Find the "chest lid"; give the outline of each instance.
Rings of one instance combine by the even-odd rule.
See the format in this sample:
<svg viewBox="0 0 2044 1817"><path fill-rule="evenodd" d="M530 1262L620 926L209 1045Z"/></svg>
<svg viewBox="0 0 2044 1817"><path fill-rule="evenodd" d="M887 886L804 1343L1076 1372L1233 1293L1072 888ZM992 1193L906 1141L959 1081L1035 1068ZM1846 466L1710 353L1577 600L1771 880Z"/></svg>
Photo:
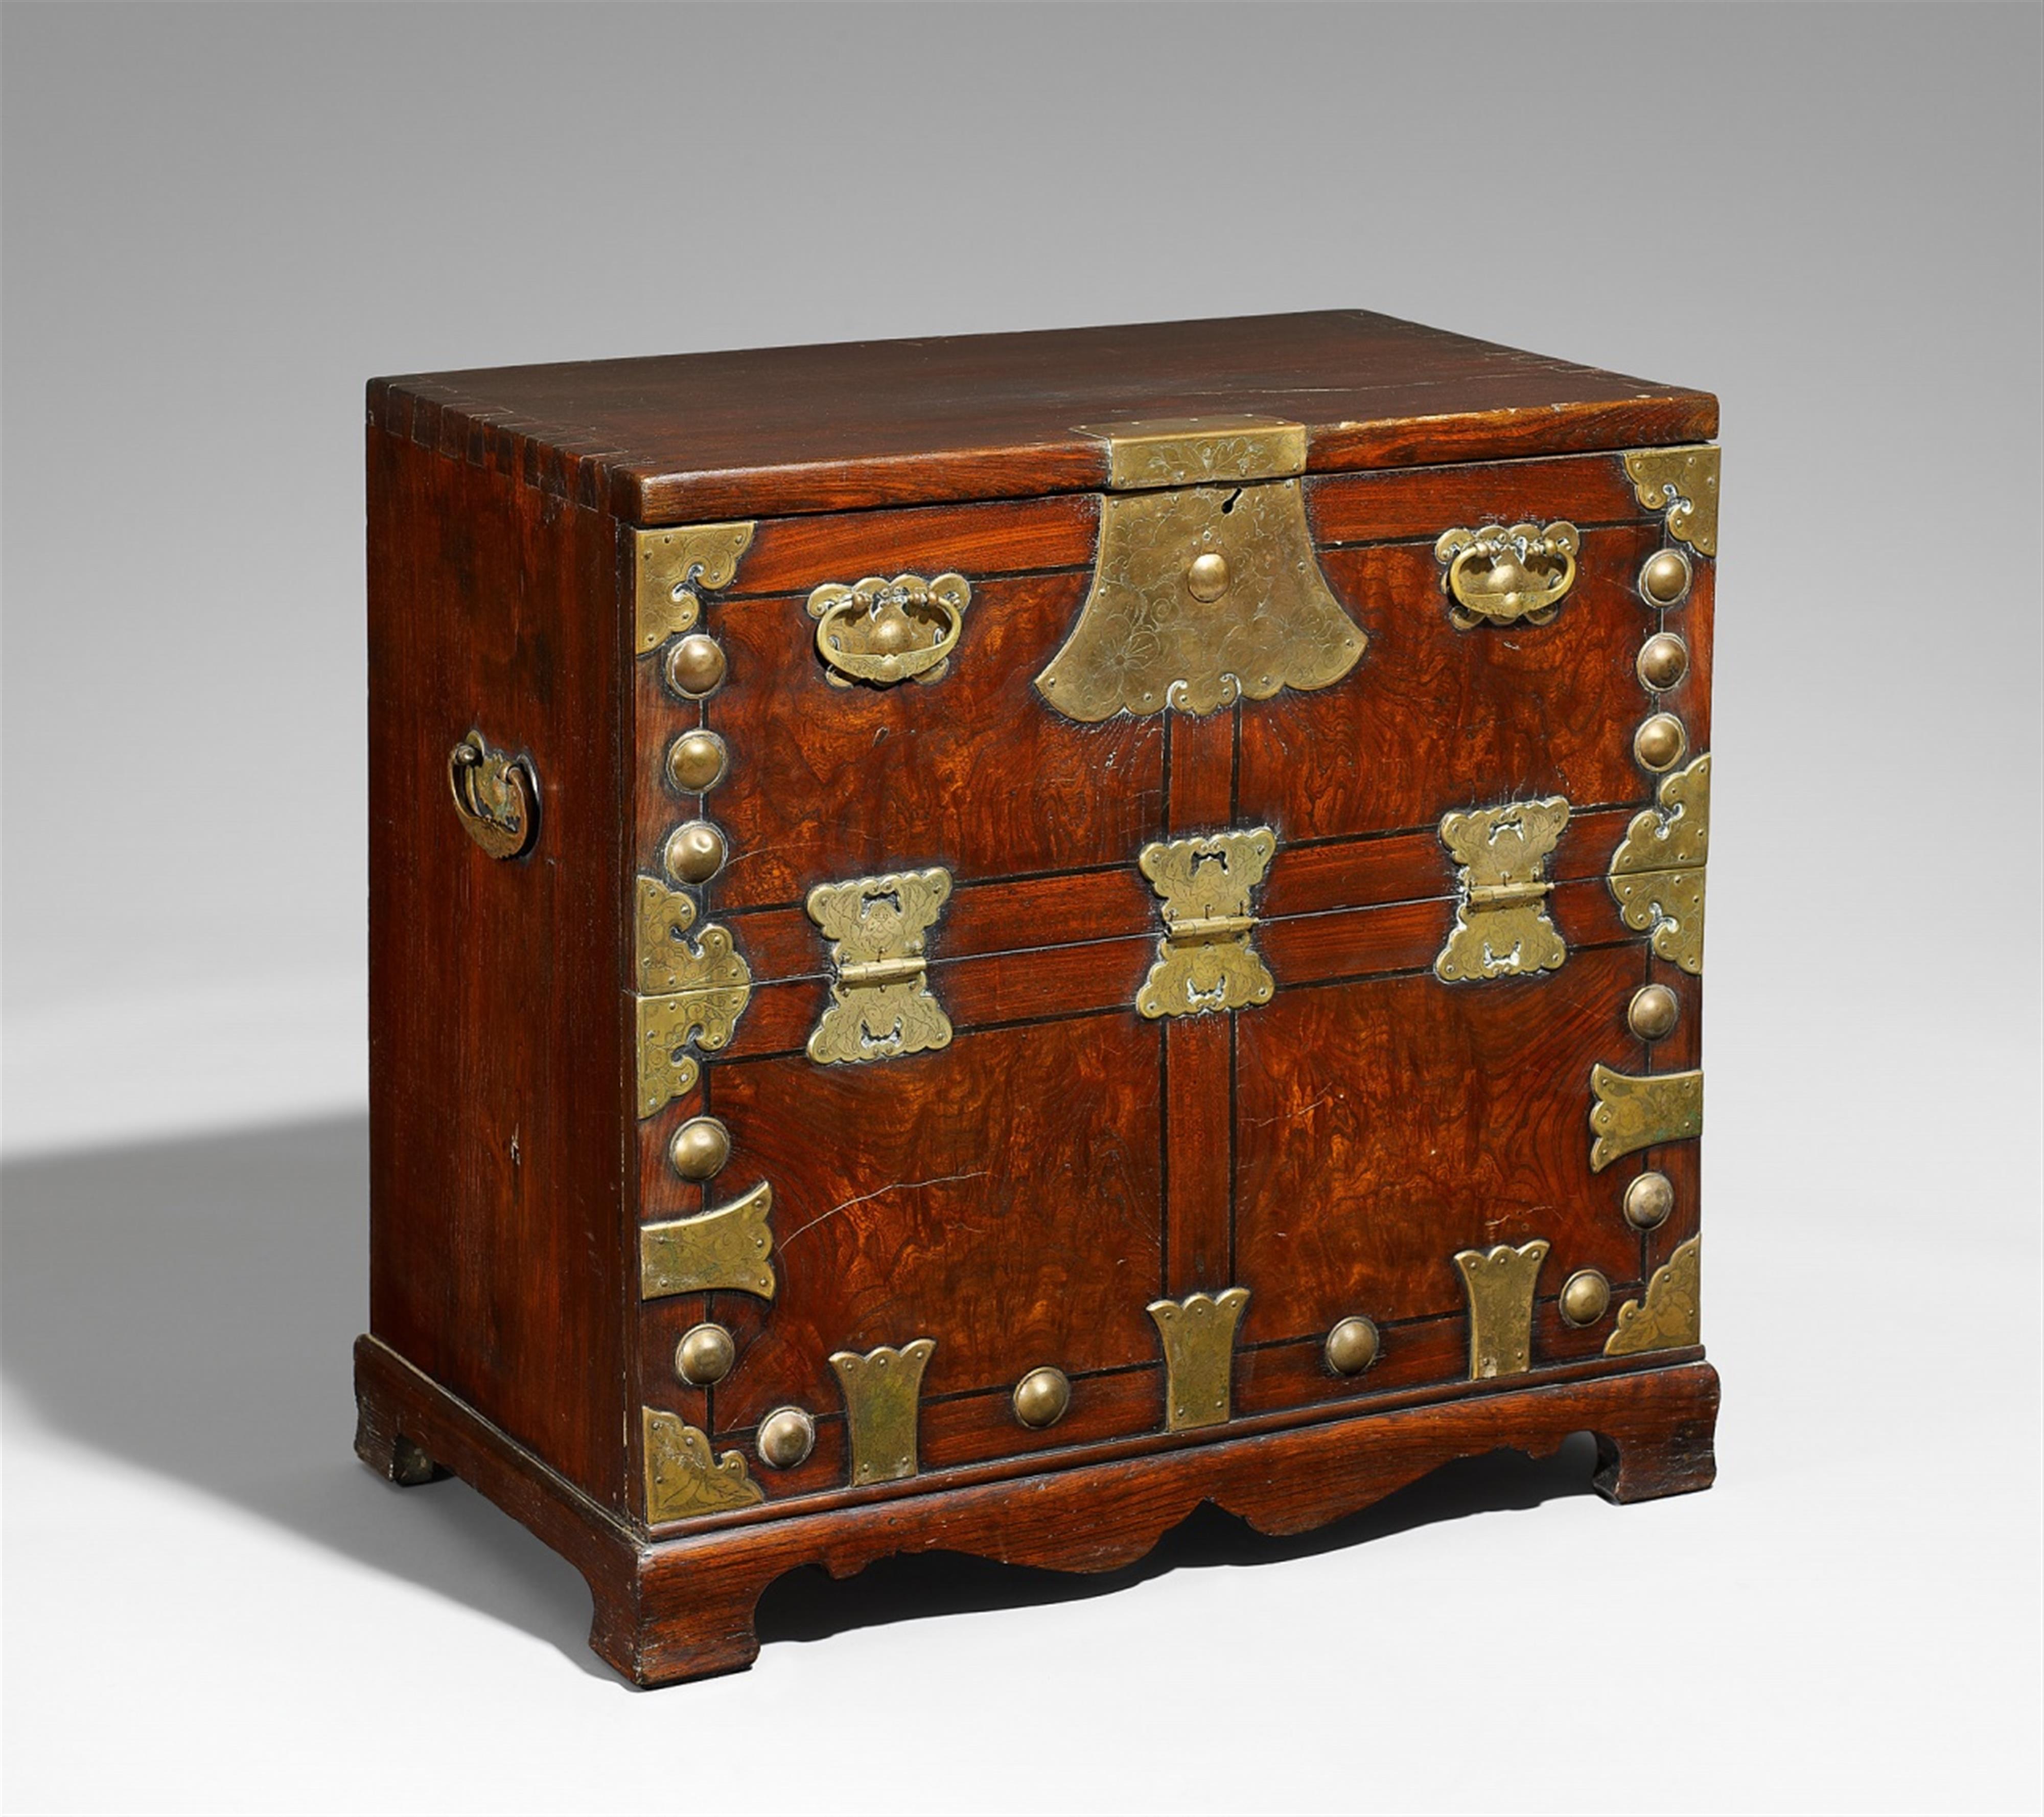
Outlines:
<svg viewBox="0 0 2044 1817"><path fill-rule="evenodd" d="M1367 312L1352 309L1074 330L858 343L469 371L375 380L367 389L369 422L393 434L522 476L530 485L647 526L924 503L993 499L1693 443L1716 436L1718 406L1711 395L1526 352ZM1248 440L1249 471L1197 474L1172 470L1170 437L1148 448L1119 434L1117 425L1203 424L1243 417L1283 427Z"/></svg>

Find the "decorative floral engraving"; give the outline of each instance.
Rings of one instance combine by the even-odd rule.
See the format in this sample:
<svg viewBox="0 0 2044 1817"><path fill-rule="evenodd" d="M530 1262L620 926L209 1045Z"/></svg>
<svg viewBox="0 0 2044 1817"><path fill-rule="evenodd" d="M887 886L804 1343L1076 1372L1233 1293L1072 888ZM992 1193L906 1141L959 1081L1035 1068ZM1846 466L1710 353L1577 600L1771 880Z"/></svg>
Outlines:
<svg viewBox="0 0 2044 1817"><path fill-rule="evenodd" d="M1705 555L1716 555L1720 450L1714 444L1636 451L1625 454L1623 462L1639 503L1646 509L1666 510L1667 532Z"/></svg>
<svg viewBox="0 0 2044 1817"><path fill-rule="evenodd" d="M1700 1238L1692 1238L1676 1248L1667 1263L1654 1271L1647 1284L1644 1300L1628 1300L1619 1309L1615 1328L1604 1345L1604 1354L1616 1356L1694 1346L1700 1342Z"/></svg>
<svg viewBox="0 0 2044 1817"><path fill-rule="evenodd" d="M1151 843L1139 854L1139 866L1162 900L1166 932L1135 1003L1139 1013L1148 1019L1239 1009L1267 1002L1274 993L1274 980L1250 940L1256 920L1250 911L1252 893L1262 882L1274 852L1276 837L1269 828L1254 828Z"/></svg>
<svg viewBox="0 0 2044 1817"><path fill-rule="evenodd" d="M1440 840L1460 867L1454 923L1433 968L1443 981L1483 980L1557 970L1566 961L1567 947L1547 911L1546 865L1570 817L1570 803L1555 797L1492 809L1450 812L1440 822Z"/></svg>
<svg viewBox="0 0 2044 1817"><path fill-rule="evenodd" d="M743 1454L733 1450L715 1459L707 1434L671 1414L647 1407L642 1412L647 1522L656 1524L761 1504L764 1492L750 1477Z"/></svg>
<svg viewBox="0 0 2044 1817"><path fill-rule="evenodd" d="M647 1300L682 1293L732 1290L771 1300L778 1285L772 1262L773 1238L770 1220L774 1197L770 1183L763 1181L736 1200L697 1216L641 1227L641 1298Z"/></svg>
<svg viewBox="0 0 2044 1817"><path fill-rule="evenodd" d="M1501 1244L1485 1251L1466 1249L1452 1258L1464 1281L1470 1309L1470 1380L1477 1380L1523 1373L1530 1368L1531 1327L1534 1300L1539 1271L1550 1247L1546 1239L1535 1239L1517 1248Z"/></svg>
<svg viewBox="0 0 2044 1817"><path fill-rule="evenodd" d="M1627 924L1649 935L1653 951L1692 975L1700 975L1703 966L1705 885L1708 836L1711 758L1707 753L1661 780L1657 793L1658 806L1635 815L1612 858L1607 881Z"/></svg>

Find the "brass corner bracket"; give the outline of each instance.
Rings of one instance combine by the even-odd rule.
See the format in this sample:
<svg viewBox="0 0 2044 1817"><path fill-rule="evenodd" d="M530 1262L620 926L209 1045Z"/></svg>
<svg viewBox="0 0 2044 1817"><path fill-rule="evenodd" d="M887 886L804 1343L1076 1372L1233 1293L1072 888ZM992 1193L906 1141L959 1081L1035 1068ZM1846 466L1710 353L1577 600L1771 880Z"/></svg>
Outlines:
<svg viewBox="0 0 2044 1817"><path fill-rule="evenodd" d="M935 1339L923 1336L900 1348L881 1346L862 1355L848 1350L835 1353L828 1359L845 1400L850 1434L850 1484L856 1487L900 1480L917 1474L920 1384L924 1368L935 1348Z"/></svg>
<svg viewBox="0 0 2044 1817"><path fill-rule="evenodd" d="M777 1281L771 1258L774 1243L770 1221L773 1199L770 1183L762 1181L736 1200L697 1215L643 1226L640 1230L640 1298L648 1300L685 1293L725 1290L740 1292L770 1300L776 1295Z"/></svg>
<svg viewBox="0 0 2044 1817"><path fill-rule="evenodd" d="M1340 679L1361 658L1368 640L1329 590L1319 566L1298 478L1307 459L1303 426L1274 419L1227 417L1114 425L1084 430L1108 440L1110 493L1104 497L1093 584L1070 635L1035 682L1044 701L1069 718L1093 724L1124 712L1139 718L1171 710L1201 715L1285 689L1316 690Z"/></svg>
<svg viewBox="0 0 2044 1817"><path fill-rule="evenodd" d="M752 540L756 524L751 521L694 525L677 529L632 530L635 577L635 651L639 657L651 654L670 637L690 630L701 617L701 594L726 587L735 578L738 563Z"/></svg>
<svg viewBox="0 0 2044 1817"><path fill-rule="evenodd" d="M751 973L726 928L706 924L693 940L687 937L698 911L690 897L643 874L636 879L635 945L638 1116L649 1117L693 1086L701 1070L698 1061L686 1050L691 1043L709 1051L727 1043L751 997Z"/></svg>
<svg viewBox="0 0 2044 1817"><path fill-rule="evenodd" d="M1439 839L1459 867L1454 920L1433 968L1439 978L1451 982L1525 975L1558 969L1566 961L1567 947L1546 905L1551 887L1545 866L1570 819L1570 804L1559 796L1485 809L1449 812L1440 823Z"/></svg>
<svg viewBox="0 0 2044 1817"><path fill-rule="evenodd" d="M1269 828L1258 828L1151 843L1139 854L1138 866L1162 901L1165 929L1155 959L1137 995L1136 1008L1147 1019L1240 1009L1270 1001L1276 987L1268 968L1250 941L1258 919L1251 911L1252 893L1262 885L1274 852L1277 837Z"/></svg>
<svg viewBox="0 0 2044 1817"><path fill-rule="evenodd" d="M831 943L834 977L825 1008L805 1047L809 1058L820 1065L892 1058L947 1047L954 1032L948 1018L928 985L925 939L951 894L951 876L941 866L816 885L806 897L806 913Z"/></svg>
<svg viewBox="0 0 2044 1817"><path fill-rule="evenodd" d="M708 1435L674 1415L651 1408L641 1408L647 1520L649 1526L756 1505L765 1500L763 1490L751 1478L743 1454L733 1449L716 1458Z"/></svg>
<svg viewBox="0 0 2044 1817"><path fill-rule="evenodd" d="M1667 1142L1698 1138L1703 1126L1703 1074L1700 1070L1638 1076L1623 1074L1600 1062L1593 1065L1591 1077L1593 1101L1589 1118L1593 1139L1589 1166L1596 1173L1625 1155Z"/></svg>
<svg viewBox="0 0 2044 1817"><path fill-rule="evenodd" d="M1604 1346L1604 1354L1615 1356L1693 1346L1700 1342L1700 1237L1690 1239L1676 1248L1667 1263L1655 1270L1647 1284L1643 1300L1628 1300L1619 1309L1614 1329Z"/></svg>
<svg viewBox="0 0 2044 1817"><path fill-rule="evenodd" d="M1158 1299L1145 1308L1160 1333L1166 1362L1166 1431L1174 1432L1225 1423L1231 1418L1232 1360L1238 1326L1250 1296L1248 1289L1235 1285L1216 1295L1198 1291L1180 1300Z"/></svg>
<svg viewBox="0 0 2044 1817"><path fill-rule="evenodd" d="M1640 505L1665 512L1667 534L1708 556L1716 555L1720 448L1713 444L1635 451L1623 455L1623 466Z"/></svg>
<svg viewBox="0 0 2044 1817"><path fill-rule="evenodd" d="M1633 818L1611 862L1607 881L1627 926L1649 935L1652 951L1691 975L1700 975L1703 966L1706 871L1708 845L1711 758L1707 752L1682 769L1662 778L1657 791L1657 808L1643 810Z"/></svg>

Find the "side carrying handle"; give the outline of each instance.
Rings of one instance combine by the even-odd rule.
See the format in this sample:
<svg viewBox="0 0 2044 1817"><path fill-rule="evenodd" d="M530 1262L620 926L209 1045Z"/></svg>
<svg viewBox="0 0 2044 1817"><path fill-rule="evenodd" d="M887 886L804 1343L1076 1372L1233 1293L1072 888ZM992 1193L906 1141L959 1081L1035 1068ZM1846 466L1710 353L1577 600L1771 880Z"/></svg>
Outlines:
<svg viewBox="0 0 2044 1817"><path fill-rule="evenodd" d="M1443 583L1451 597L1450 618L1458 629L1469 630L1478 623L1543 624L1552 620L1576 579L1580 535L1573 524L1558 520L1543 528L1532 523L1452 528L1442 534L1435 546L1436 559L1447 566Z"/></svg>
<svg viewBox="0 0 2044 1817"><path fill-rule="evenodd" d="M479 731L472 730L452 749L448 759L448 781L455 808L463 827L474 842L494 859L510 859L531 848L537 830L539 790L528 760L492 749Z"/></svg>

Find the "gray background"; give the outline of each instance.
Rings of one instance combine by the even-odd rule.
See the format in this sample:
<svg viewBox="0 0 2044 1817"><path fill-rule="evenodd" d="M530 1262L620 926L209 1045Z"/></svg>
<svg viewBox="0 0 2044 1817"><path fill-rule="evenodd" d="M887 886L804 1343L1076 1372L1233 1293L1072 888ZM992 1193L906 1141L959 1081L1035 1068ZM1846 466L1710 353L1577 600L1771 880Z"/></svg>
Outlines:
<svg viewBox="0 0 2044 1817"><path fill-rule="evenodd" d="M2038 1800L2039 12L2034 8L9 8L4 31L6 1787L16 1809L2014 1809ZM370 375L568 357L1355 305L1720 392L1727 452L1717 680L1708 1339L1728 1385L1713 1493L1620 1513L1585 1495L1585 1456L1460 1466L1326 1538L1279 1546L1201 1519L1160 1559L1104 1586L926 1562L836 1586L792 1581L769 1598L769 1647L751 1674L651 1698L617 1689L582 1652L586 1600L574 1573L458 1485L401 1496L348 1458L347 1345L363 1319L363 662L360 387Z"/></svg>

